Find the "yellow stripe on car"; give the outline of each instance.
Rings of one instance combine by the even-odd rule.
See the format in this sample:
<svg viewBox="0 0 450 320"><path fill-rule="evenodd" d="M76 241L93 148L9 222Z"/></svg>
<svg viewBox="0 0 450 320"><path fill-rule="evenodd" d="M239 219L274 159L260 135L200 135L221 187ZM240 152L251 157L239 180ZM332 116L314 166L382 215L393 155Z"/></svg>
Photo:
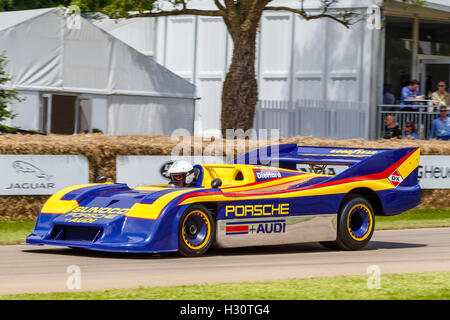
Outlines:
<svg viewBox="0 0 450 320"><path fill-rule="evenodd" d="M418 148L415 152L402 163L397 169L400 174L404 180L412 171L413 171L419 166L420 154L420 148Z"/></svg>
<svg viewBox="0 0 450 320"><path fill-rule="evenodd" d="M185 189L181 190L175 191L165 194L156 200L151 204L147 204L137 203L132 206L126 215L128 217L155 220L158 218L161 212L171 200L183 194L194 191L191 189Z"/></svg>
<svg viewBox="0 0 450 320"><path fill-rule="evenodd" d="M93 186L98 184L85 184L81 185L77 185L65 188L57 192L50 197L44 205L40 213L55 214L64 214L79 206L78 202L75 200L62 200L60 199L70 192L87 187Z"/></svg>

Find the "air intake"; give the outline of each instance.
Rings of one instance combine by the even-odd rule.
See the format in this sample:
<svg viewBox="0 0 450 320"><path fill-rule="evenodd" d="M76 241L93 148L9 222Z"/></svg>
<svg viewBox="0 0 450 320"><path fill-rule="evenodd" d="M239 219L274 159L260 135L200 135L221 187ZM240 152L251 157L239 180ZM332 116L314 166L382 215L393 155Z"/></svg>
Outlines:
<svg viewBox="0 0 450 320"><path fill-rule="evenodd" d="M88 243L92 243L96 241L101 235L103 229L91 227L83 227L61 226L55 226L51 236L51 240L60 241L75 242Z"/></svg>

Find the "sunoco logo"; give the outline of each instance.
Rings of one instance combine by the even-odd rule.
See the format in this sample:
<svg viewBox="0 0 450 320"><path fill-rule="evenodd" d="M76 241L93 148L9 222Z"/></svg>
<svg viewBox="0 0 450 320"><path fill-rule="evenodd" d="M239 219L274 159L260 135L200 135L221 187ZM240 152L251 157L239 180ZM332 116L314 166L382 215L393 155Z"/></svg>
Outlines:
<svg viewBox="0 0 450 320"><path fill-rule="evenodd" d="M13 162L12 165L18 175L26 175L30 178L37 178L42 180L39 182L18 182L12 183L5 189L50 189L55 187L55 184L49 181L54 177L43 170L32 164L24 161L19 160Z"/></svg>

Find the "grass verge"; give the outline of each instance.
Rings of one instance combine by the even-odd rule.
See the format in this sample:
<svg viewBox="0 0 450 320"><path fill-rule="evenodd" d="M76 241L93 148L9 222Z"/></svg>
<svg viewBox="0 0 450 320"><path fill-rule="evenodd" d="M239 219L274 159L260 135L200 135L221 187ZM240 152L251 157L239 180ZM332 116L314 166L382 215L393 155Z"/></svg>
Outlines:
<svg viewBox="0 0 450 320"><path fill-rule="evenodd" d="M394 274L381 275L379 289L368 289L368 283L372 284L372 280L367 276L346 276L280 280L259 282L249 282L201 285L172 286L168 287L141 287L133 289L121 289L94 291L39 294L29 294L0 296L0 299L9 300L140 300L450 300L450 272L432 272L428 273Z"/></svg>
<svg viewBox="0 0 450 320"><path fill-rule="evenodd" d="M376 216L376 229L379 230L397 229L416 228L446 227L450 227L450 210L432 209L422 209L418 210L412 210L400 215L390 217ZM13 244L18 244L24 242L26 238L33 230L35 221L21 220L19 221L12 221L0 222L0 245Z"/></svg>
<svg viewBox="0 0 450 320"><path fill-rule="evenodd" d="M376 230L399 229L424 228L441 227L450 227L450 210L436 209L421 209L419 210L411 210L402 214L394 216L389 217L381 216L377 216L375 223Z"/></svg>
<svg viewBox="0 0 450 320"><path fill-rule="evenodd" d="M32 232L36 221L22 220L17 221L4 221L0 222L0 245L15 244L25 242L26 237Z"/></svg>

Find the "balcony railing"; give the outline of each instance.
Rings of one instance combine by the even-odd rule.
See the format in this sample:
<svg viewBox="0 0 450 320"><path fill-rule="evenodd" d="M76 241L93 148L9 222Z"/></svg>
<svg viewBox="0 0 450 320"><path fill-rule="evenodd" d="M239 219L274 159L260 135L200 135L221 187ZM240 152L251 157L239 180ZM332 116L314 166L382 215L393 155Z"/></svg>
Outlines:
<svg viewBox="0 0 450 320"><path fill-rule="evenodd" d="M367 104L360 102L325 101L321 100L305 100L287 101L259 100L255 115L255 129L279 129L279 134L284 137L301 136L305 136L322 137L336 139L367 138L368 132L366 124L368 113Z"/></svg>
<svg viewBox="0 0 450 320"><path fill-rule="evenodd" d="M405 134L405 126L406 122L413 122L414 124L420 139L429 139L432 122L435 119L439 117L439 110L437 106L421 105L377 105L377 139L381 139L385 133L385 117L390 114L395 116L395 121L396 123L402 131L403 135Z"/></svg>

